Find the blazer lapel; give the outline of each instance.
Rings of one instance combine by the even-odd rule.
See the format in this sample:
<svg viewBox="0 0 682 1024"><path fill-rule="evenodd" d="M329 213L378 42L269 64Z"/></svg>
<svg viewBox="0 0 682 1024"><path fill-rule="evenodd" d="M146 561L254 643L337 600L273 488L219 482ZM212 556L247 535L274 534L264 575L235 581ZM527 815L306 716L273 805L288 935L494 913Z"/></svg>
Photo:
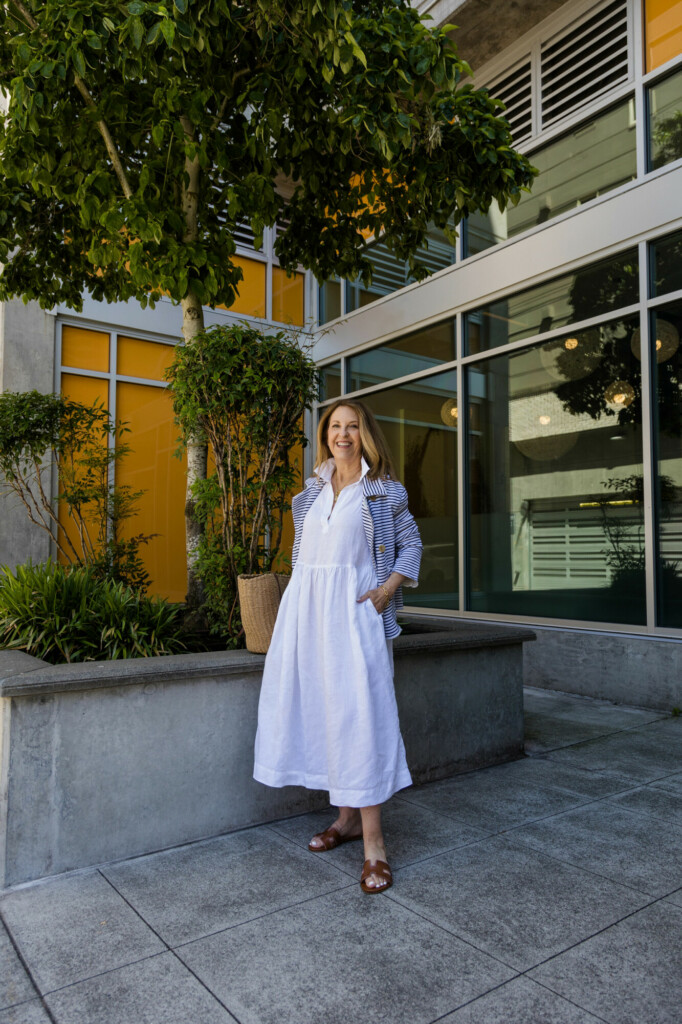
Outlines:
<svg viewBox="0 0 682 1024"><path fill-rule="evenodd" d="M374 561L374 518L372 508L373 502L386 496L386 490L381 480L370 480L367 474L363 479L363 498L362 511L363 525L370 551Z"/></svg>

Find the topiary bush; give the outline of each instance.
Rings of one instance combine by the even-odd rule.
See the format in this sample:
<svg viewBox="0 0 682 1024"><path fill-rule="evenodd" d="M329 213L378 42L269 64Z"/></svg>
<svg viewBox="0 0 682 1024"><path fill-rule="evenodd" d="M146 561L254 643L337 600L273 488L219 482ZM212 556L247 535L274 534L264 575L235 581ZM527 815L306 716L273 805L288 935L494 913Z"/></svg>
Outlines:
<svg viewBox="0 0 682 1024"><path fill-rule="evenodd" d="M182 606L144 595L119 581L103 578L92 567L65 567L52 561L38 565L26 564L18 567L14 573L6 567L0 570L0 648L25 650L28 654L52 663L110 660L174 654L198 647L184 629Z"/></svg>

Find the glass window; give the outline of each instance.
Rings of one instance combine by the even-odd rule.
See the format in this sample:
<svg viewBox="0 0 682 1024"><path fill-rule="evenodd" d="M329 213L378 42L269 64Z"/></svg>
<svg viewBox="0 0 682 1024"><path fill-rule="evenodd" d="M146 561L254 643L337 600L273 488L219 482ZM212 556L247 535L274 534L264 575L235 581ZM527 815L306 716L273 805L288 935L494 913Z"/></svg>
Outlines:
<svg viewBox="0 0 682 1024"><path fill-rule="evenodd" d="M319 373L319 401L324 401L340 397L341 393L341 361L323 366L318 367Z"/></svg>
<svg viewBox="0 0 682 1024"><path fill-rule="evenodd" d="M682 288L682 232L677 232L650 243L651 271L651 297L659 296Z"/></svg>
<svg viewBox="0 0 682 1024"><path fill-rule="evenodd" d="M348 391L354 391L379 383L431 368L442 362L451 362L455 357L455 321L450 319L391 341L383 346L363 351L347 359Z"/></svg>
<svg viewBox="0 0 682 1024"><path fill-rule="evenodd" d="M607 313L638 302L638 270L637 249L632 249L606 260L578 269L572 273L493 302L467 314L465 318L466 327L467 353L474 354L547 331Z"/></svg>
<svg viewBox="0 0 682 1024"><path fill-rule="evenodd" d="M682 302L678 301L657 309L651 316L651 341L655 357L652 361L655 399L654 406L654 430L656 453L656 521L657 589L657 623L662 626L682 628L682 350L679 345L682 328Z"/></svg>
<svg viewBox="0 0 682 1024"><path fill-rule="evenodd" d="M399 477L408 491L409 507L419 527L423 545L419 588L404 588L405 605L453 609L458 607L457 503L456 496L457 466L457 431L458 413L455 370L450 370L421 380L369 394L362 399L373 411L385 434L393 455Z"/></svg>
<svg viewBox="0 0 682 1024"><path fill-rule="evenodd" d="M371 285L366 288L359 282L346 282L346 312L360 308L380 297L398 290L414 280L411 276L407 262L398 259L385 244L378 242L368 247L366 254L373 266L373 276ZM417 259L433 273L455 263L455 250L442 231L432 226L428 230L428 246L417 251Z"/></svg>
<svg viewBox="0 0 682 1024"><path fill-rule="evenodd" d="M468 371L469 587L469 606L474 611L620 623L642 624L646 621L640 363L636 353L638 318L630 317L596 327L578 338L570 333L546 343L477 363Z"/></svg>
<svg viewBox="0 0 682 1024"><path fill-rule="evenodd" d="M178 429L175 424L170 393L164 388L122 382L117 385L117 416L128 425L131 433L124 436L132 450L117 467L117 483L143 492L138 503L138 514L124 524L125 537L142 533L154 535L147 544L141 546L140 555L152 580L151 592L176 601L183 601L186 593L185 535L184 514L186 475L186 459L174 458L178 445Z"/></svg>
<svg viewBox="0 0 682 1024"><path fill-rule="evenodd" d="M323 324L337 318L341 315L341 282L337 280L331 280L325 282L319 286L318 297L318 320L319 324Z"/></svg>
<svg viewBox="0 0 682 1024"><path fill-rule="evenodd" d="M670 60L682 52L682 0L645 0L646 61L647 71L651 71Z"/></svg>
<svg viewBox="0 0 682 1024"><path fill-rule="evenodd" d="M474 214L468 218L466 252L473 255L576 207L629 181L636 177L636 154L634 100L628 99L549 144L529 154L530 161L539 171L531 193L523 193L517 206L509 206L503 213L495 204L486 215Z"/></svg>
<svg viewBox="0 0 682 1024"><path fill-rule="evenodd" d="M648 89L649 129L649 169L655 169L682 157L682 69L655 84Z"/></svg>
<svg viewBox="0 0 682 1024"><path fill-rule="evenodd" d="M231 258L233 263L242 268L243 278L237 286L237 293L234 301L229 308L231 312L259 318L265 318L266 312L266 278L267 264L259 261L236 255ZM217 308L227 308L229 307L220 304Z"/></svg>
<svg viewBox="0 0 682 1024"><path fill-rule="evenodd" d="M117 343L117 371L120 375L161 381L166 367L173 361L174 351L174 346L135 338L119 337Z"/></svg>
<svg viewBox="0 0 682 1024"><path fill-rule="evenodd" d="M108 382L103 378L93 378L74 374L64 373L61 377L61 393L64 397L88 406L98 403L106 409L109 405ZM69 542L78 553L80 558L83 554L83 546L74 521L69 514L67 506L64 502L60 502L58 511L60 543L69 546ZM97 517L94 509L91 518L90 514L85 514L93 543L97 542ZM85 335L96 332L81 331L74 328L75 332ZM108 441L103 435L100 441L103 447ZM106 338L108 343L108 333L100 336ZM59 560L63 562L64 558L59 554ZM67 542L65 533L69 537Z"/></svg>
<svg viewBox="0 0 682 1024"><path fill-rule="evenodd" d="M109 368L109 334L91 330L66 325L62 326L61 356L62 365L74 368L108 372Z"/></svg>
<svg viewBox="0 0 682 1024"><path fill-rule="evenodd" d="M298 326L302 326L304 322L304 275L300 273L289 275L280 267L272 267L272 317L274 321Z"/></svg>

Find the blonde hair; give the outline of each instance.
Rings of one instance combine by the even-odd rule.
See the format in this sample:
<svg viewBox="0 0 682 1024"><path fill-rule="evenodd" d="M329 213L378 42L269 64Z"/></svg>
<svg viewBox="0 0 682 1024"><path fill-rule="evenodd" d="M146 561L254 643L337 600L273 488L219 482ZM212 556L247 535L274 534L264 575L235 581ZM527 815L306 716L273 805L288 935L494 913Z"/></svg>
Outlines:
<svg viewBox="0 0 682 1024"><path fill-rule="evenodd" d="M369 479L398 479L392 457L384 435L371 410L360 400L340 398L330 406L325 408L319 422L317 432L317 448L315 469L319 468L327 459L332 458L331 451L327 443L328 428L332 417L339 407L348 407L357 413L362 453L369 466Z"/></svg>

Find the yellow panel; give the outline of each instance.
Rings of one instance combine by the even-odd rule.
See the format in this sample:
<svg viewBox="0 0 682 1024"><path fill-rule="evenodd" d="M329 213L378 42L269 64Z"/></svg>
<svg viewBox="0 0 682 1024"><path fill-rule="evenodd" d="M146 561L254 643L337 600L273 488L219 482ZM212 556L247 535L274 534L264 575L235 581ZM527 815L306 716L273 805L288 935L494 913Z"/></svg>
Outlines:
<svg viewBox="0 0 682 1024"><path fill-rule="evenodd" d="M304 276L297 273L290 277L279 267L273 267L272 287L273 289L272 320L284 323L302 326L304 322Z"/></svg>
<svg viewBox="0 0 682 1024"><path fill-rule="evenodd" d="M75 368L105 372L109 372L109 334L65 325L62 328L62 365Z"/></svg>
<svg viewBox="0 0 682 1024"><path fill-rule="evenodd" d="M238 287L238 294L230 308L221 303L218 308L229 309L233 312L248 316L260 318L265 318L266 312L266 264L258 261L238 256L231 257L235 265L241 267L244 276Z"/></svg>
<svg viewBox="0 0 682 1024"><path fill-rule="evenodd" d="M653 70L682 53L682 0L645 0L646 42L646 57L647 71Z"/></svg>
<svg viewBox="0 0 682 1024"><path fill-rule="evenodd" d="M175 346L127 337L119 337L117 343L117 371L119 375L162 381L165 368L169 365L173 358Z"/></svg>
<svg viewBox="0 0 682 1024"><path fill-rule="evenodd" d="M98 400L106 407L108 403L108 382L100 378L94 378L84 377L72 374L63 374L61 380L61 392L63 396L86 405L92 405ZM69 537L81 558L83 554L83 548L76 528L69 516L65 505L60 503L58 516L60 525L59 537L61 545L71 551L68 541ZM96 537L97 527L93 521L90 525L90 534L94 543ZM68 561L60 553L58 557L60 562ZM96 333L94 332L78 332L82 333ZM109 335L103 335L108 340Z"/></svg>
<svg viewBox="0 0 682 1024"><path fill-rule="evenodd" d="M118 466L117 483L130 485L134 490L145 490L139 502L139 514L127 523L124 536L155 533L159 535L140 548L140 553L152 581L149 592L177 601L183 601L186 593L186 567L184 518L186 461L175 458L173 454L177 448L178 429L174 422L170 395L167 390L143 385L119 382L117 386L117 418L127 422L130 432L125 438L134 451Z"/></svg>

